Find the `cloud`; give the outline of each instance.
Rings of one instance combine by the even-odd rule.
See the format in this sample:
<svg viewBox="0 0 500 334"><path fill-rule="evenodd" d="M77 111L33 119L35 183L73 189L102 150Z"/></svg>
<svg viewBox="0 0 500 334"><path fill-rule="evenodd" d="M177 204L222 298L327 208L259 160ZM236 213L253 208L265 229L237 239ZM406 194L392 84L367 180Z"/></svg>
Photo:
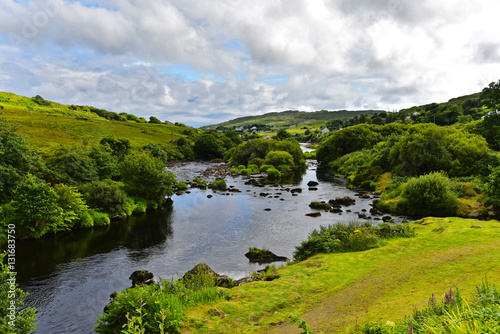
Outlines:
<svg viewBox="0 0 500 334"><path fill-rule="evenodd" d="M40 0L24 1L4 0L0 5L0 89L31 96L38 95L65 103L85 104L120 112L131 112L143 117L155 116L161 119L196 124L217 122L240 116L290 109L315 110L326 109L363 108L392 110L419 104L444 101L450 98L479 91L490 82L498 80L500 35L496 34L496 17L500 4L494 0L473 3L456 0L410 2L399 0L354 1L346 0L216 0L208 2L189 0L71 0Z"/></svg>

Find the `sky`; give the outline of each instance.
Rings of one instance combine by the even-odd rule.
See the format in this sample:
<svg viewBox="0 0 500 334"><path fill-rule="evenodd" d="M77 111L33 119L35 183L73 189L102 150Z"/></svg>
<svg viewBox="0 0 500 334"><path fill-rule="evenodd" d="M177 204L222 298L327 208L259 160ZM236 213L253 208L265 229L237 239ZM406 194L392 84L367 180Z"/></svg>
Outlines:
<svg viewBox="0 0 500 334"><path fill-rule="evenodd" d="M0 0L0 90L31 97L39 95L46 99L66 104L88 105L120 113L125 112L145 117L155 116L163 121L180 122L193 126L219 123L238 117L288 110L351 110L378 109L391 111L434 102L443 102L455 97L479 92L491 82L500 80L500 36L498 29L499 0L466 1L458 0L199 0Z"/></svg>

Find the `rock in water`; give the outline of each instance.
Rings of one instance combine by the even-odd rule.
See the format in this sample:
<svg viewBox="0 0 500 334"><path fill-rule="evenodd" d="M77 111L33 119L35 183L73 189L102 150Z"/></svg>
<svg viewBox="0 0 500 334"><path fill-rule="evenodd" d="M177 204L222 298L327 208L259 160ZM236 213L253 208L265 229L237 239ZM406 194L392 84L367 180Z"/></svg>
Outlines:
<svg viewBox="0 0 500 334"><path fill-rule="evenodd" d="M307 183L308 187L317 187L315 186L319 185L319 183L315 181L310 181Z"/></svg>
<svg viewBox="0 0 500 334"><path fill-rule="evenodd" d="M140 270L134 272L130 275L129 279L132 280L132 287L134 287L137 285L149 285L153 283L153 280L154 274L146 270Z"/></svg>
<svg viewBox="0 0 500 334"><path fill-rule="evenodd" d="M268 250L255 248L250 248L250 251L245 254L245 255L249 260L250 262L267 263L279 261L284 261L288 260L287 258L282 256L278 256L272 252Z"/></svg>

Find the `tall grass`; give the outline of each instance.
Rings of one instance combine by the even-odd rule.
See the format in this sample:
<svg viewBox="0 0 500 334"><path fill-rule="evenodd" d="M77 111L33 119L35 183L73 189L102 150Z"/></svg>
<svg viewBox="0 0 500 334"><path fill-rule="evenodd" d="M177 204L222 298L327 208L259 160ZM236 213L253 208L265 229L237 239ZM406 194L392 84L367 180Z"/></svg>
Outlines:
<svg viewBox="0 0 500 334"><path fill-rule="evenodd" d="M114 301L107 306L107 311L98 320L99 326L94 330L101 333L180 333L189 308L199 304L208 304L226 298L225 293L217 288L214 278L200 272L176 281L169 281L161 279L159 283L131 288L127 289L115 297Z"/></svg>
<svg viewBox="0 0 500 334"><path fill-rule="evenodd" d="M296 249L294 253L294 259L297 261L302 261L318 253L332 253L358 251L362 251L381 246L383 239L399 237L411 237L415 236L414 229L404 224L392 224L384 223L373 227L369 222L360 222L356 221L347 223L338 223L326 226L320 226L319 230L313 230L309 235L308 240L302 242Z"/></svg>
<svg viewBox="0 0 500 334"><path fill-rule="evenodd" d="M434 295L429 299L428 307L420 310L416 309L411 316L405 318L399 322L395 323L371 323L356 327L353 333L360 333L371 334L378 333L382 334L433 333L500 333L500 292L495 285L490 285L485 279L481 286L477 287L476 295L474 301L468 302L462 298L458 289L451 289L446 292L442 301L439 303Z"/></svg>

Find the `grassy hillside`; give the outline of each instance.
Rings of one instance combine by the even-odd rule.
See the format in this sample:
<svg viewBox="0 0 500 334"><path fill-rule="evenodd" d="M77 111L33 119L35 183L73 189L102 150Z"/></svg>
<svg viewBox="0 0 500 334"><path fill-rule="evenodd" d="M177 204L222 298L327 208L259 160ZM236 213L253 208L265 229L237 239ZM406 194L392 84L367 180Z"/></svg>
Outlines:
<svg viewBox="0 0 500 334"><path fill-rule="evenodd" d="M267 113L263 115L242 117L215 125L211 125L201 128L204 129L214 129L218 127L236 127L257 124L264 124L273 127L293 127L308 126L312 128L317 128L325 125L327 121L339 119L349 119L362 114L369 116L385 111L382 110L372 110L350 111L345 110L335 111L330 111L324 110L312 112L290 110L288 111Z"/></svg>
<svg viewBox="0 0 500 334"><path fill-rule="evenodd" d="M111 135L121 138L129 139L133 147L140 147L149 143L159 144L167 148L174 148L174 142L181 137L190 138L200 131L183 125L142 123L129 120L109 120L100 116L86 108L76 108L43 99L39 101L35 99L21 96L10 93L0 92L0 117L4 118L21 126L19 132L27 137L33 147L37 150L43 152L61 144L80 144L84 143L97 144L101 138Z"/></svg>
<svg viewBox="0 0 500 334"><path fill-rule="evenodd" d="M231 299L208 306L199 306L190 313L189 324L184 333L201 333L211 331L219 333L274 333L303 333L298 327L290 324L290 315L297 315L306 321L315 333L350 333L357 324L362 325L367 322L395 322L411 314L414 308L426 307L433 293L440 302L451 288L458 287L467 300L486 277L490 283L500 283L500 245L498 241L500 234L500 222L471 220L458 218L427 218L410 224L416 228L417 234L416 238L392 239L383 247L361 252L321 254L299 263L282 268L278 272L280 278L270 282L254 282L230 290ZM479 225L483 228L472 228Z"/></svg>

